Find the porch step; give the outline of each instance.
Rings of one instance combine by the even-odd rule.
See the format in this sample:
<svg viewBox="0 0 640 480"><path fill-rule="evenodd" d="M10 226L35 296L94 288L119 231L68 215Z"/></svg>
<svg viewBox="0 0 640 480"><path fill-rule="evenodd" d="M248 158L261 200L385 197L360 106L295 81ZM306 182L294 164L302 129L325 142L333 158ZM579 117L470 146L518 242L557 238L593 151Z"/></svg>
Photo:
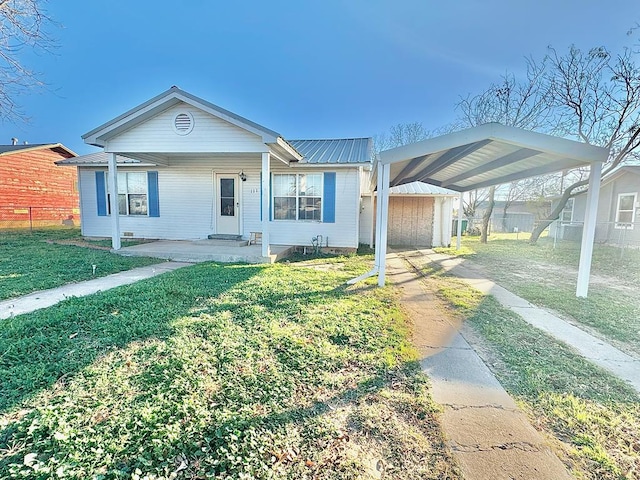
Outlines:
<svg viewBox="0 0 640 480"><path fill-rule="evenodd" d="M211 239L196 241L193 243L199 243L205 245L213 246L230 247L240 247L247 246L249 242L246 240L242 240L240 236L238 239Z"/></svg>
<svg viewBox="0 0 640 480"><path fill-rule="evenodd" d="M229 240L238 241L242 239L242 235L224 234L210 234L209 236L208 234L208 239L213 240Z"/></svg>

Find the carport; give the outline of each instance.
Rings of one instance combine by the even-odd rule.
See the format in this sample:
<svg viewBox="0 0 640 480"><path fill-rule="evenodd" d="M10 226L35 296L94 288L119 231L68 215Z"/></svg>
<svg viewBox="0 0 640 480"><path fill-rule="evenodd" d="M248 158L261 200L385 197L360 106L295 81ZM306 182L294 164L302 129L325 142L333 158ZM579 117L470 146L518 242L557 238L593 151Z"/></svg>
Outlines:
<svg viewBox="0 0 640 480"><path fill-rule="evenodd" d="M586 214L582 239L576 295L580 297L587 297L591 264L602 163L606 161L609 153L608 149L561 138L494 123L490 123L380 152L376 161L377 189L377 213L374 269L348 282L353 283L378 274L378 285L383 286L385 281L389 195L390 188L417 181L447 188L461 193L532 177L590 165L590 174ZM460 245L461 224L459 220L458 225L458 249ZM460 206L458 215L461 220L462 210Z"/></svg>

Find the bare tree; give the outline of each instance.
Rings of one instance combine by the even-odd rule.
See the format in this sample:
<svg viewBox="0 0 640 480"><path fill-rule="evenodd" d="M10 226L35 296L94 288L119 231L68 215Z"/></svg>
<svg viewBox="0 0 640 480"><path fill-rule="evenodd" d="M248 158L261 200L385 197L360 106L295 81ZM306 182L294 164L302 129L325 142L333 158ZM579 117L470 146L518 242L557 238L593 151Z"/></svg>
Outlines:
<svg viewBox="0 0 640 480"><path fill-rule="evenodd" d="M460 123L466 126L475 126L491 122L496 122L506 125L530 129L540 129L547 124L547 118L548 114L546 94L538 88L541 72L533 61L529 60L530 69L526 81L518 83L512 74L505 74L499 83L493 84L485 91L475 96L468 96L460 100L456 107L462 112ZM495 204L495 188L493 188L469 196L469 202L465 207L465 214L469 220L468 229L474 228L471 224L473 217L468 217L467 212L475 216L477 205L472 204L479 199L483 202L489 200L487 207L484 211L481 227L481 242L486 243L488 232L489 223ZM517 199L515 194L520 192L517 182L510 185L508 200L505 204L503 222L506 217L506 210Z"/></svg>
<svg viewBox="0 0 640 480"><path fill-rule="evenodd" d="M496 187L494 186L490 186L488 194L488 206L484 213L482 221L481 235L480 239L481 243L487 243L488 233L490 221L495 203L495 195Z"/></svg>
<svg viewBox="0 0 640 480"><path fill-rule="evenodd" d="M45 28L53 23L43 9L44 0L0 0L0 120L26 119L24 115L20 110L17 97L26 90L43 85L40 75L31 69L23 63L20 54L26 49L31 49L37 51L49 51L54 47L54 43Z"/></svg>
<svg viewBox="0 0 640 480"><path fill-rule="evenodd" d="M603 176L614 170L625 158L637 158L640 145L640 68L636 65L632 51L628 49L615 56L602 46L585 52L573 46L563 55L551 48L546 58L541 87L548 95L550 110L554 111L555 127L558 134L579 139L585 143L610 148L610 155L602 171ZM585 190L588 184L588 177L571 184L565 188L558 203L549 216L539 223L532 233L530 242L535 243L543 231L560 215L568 199Z"/></svg>
<svg viewBox="0 0 640 480"><path fill-rule="evenodd" d="M603 176L618 166L624 158L637 157L640 144L640 69L634 60L633 52L628 48L616 56L602 46L585 52L572 45L564 55L551 47L542 62L537 63L528 58L526 75L520 82L512 75L505 75L500 83L492 85L481 94L463 99L458 106L462 111L464 120L471 125L495 121L505 124L575 139L593 145L610 148L611 154L603 169ZM544 229L561 214L568 199L586 190L589 180L578 172L578 180L565 185L557 205L547 217L540 221L532 233L530 242L535 243Z"/></svg>
<svg viewBox="0 0 640 480"><path fill-rule="evenodd" d="M388 132L382 133L374 136L374 149L375 153L385 150L413 143L432 137L433 133L425 129L421 122L415 122L411 123L400 123L391 127Z"/></svg>

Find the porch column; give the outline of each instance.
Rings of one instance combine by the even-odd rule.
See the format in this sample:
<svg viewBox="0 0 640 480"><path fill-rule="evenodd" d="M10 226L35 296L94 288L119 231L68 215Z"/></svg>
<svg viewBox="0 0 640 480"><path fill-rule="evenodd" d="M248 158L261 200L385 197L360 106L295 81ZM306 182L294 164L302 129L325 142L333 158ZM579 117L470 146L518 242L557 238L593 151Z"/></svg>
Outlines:
<svg viewBox="0 0 640 480"><path fill-rule="evenodd" d="M594 240L595 240L595 230L601 180L602 162L593 162L590 167L589 184L587 195L586 204L585 219L583 227L577 284L576 293L577 297L587 297L589 282Z"/></svg>
<svg viewBox="0 0 640 480"><path fill-rule="evenodd" d="M119 250L121 246L119 223L118 187L117 182L117 169L116 154L112 153L109 157L108 168L108 179L110 190L110 202L111 222L112 248L115 250Z"/></svg>
<svg viewBox="0 0 640 480"><path fill-rule="evenodd" d="M380 173L382 174L382 188L378 192L378 202L380 209L380 213L378 217L380 220L379 239L376 243L376 251L379 251L378 258L379 264L378 285L382 287L385 283L386 263L387 241L388 219L389 196L390 186L390 164L384 164Z"/></svg>
<svg viewBox="0 0 640 480"><path fill-rule="evenodd" d="M262 175L261 179L262 201L262 250L261 255L264 257L269 257L270 253L269 219L271 214L270 209L270 197L271 193L269 188L270 182L270 154L267 152L262 154Z"/></svg>
<svg viewBox="0 0 640 480"><path fill-rule="evenodd" d="M461 246L462 225L463 211L463 192L460 192L458 210L457 233L456 250L460 250Z"/></svg>

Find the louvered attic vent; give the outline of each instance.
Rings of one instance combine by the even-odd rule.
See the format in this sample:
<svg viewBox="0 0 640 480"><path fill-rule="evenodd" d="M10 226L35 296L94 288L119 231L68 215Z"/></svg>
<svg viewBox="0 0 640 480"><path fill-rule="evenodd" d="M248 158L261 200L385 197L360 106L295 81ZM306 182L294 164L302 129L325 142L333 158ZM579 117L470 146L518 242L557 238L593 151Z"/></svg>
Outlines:
<svg viewBox="0 0 640 480"><path fill-rule="evenodd" d="M180 135L186 135L190 133L193 129L194 125L194 120L192 115L188 112L182 112L177 114L174 118L173 127L176 133Z"/></svg>

